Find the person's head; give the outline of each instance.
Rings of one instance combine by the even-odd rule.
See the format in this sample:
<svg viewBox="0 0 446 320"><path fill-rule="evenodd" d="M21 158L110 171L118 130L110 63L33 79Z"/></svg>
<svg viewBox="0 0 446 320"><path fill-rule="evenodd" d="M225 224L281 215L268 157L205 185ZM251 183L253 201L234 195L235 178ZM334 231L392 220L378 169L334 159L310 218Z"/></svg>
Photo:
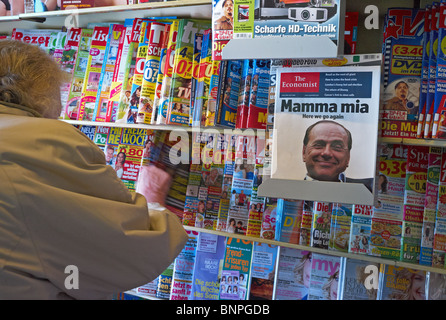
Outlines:
<svg viewBox="0 0 446 320"><path fill-rule="evenodd" d="M232 20L233 14L233 0L224 0L222 4L223 14L226 18Z"/></svg>
<svg viewBox="0 0 446 320"><path fill-rule="evenodd" d="M202 213L203 211L204 213L205 204L203 200L200 200L198 204L198 212Z"/></svg>
<svg viewBox="0 0 446 320"><path fill-rule="evenodd" d="M123 152L119 152L117 156L117 161L115 161L119 164L124 164L126 159L126 154Z"/></svg>
<svg viewBox="0 0 446 320"><path fill-rule="evenodd" d="M409 88L406 82L402 81L399 81L395 86L395 96L399 98L400 100L404 100L407 99L408 92Z"/></svg>
<svg viewBox="0 0 446 320"><path fill-rule="evenodd" d="M0 40L0 103L5 102L17 104L32 109L44 117L47 118L57 119L61 112L61 103L60 88L62 84L68 80L68 76L51 57L38 46L14 40Z"/></svg>
<svg viewBox="0 0 446 320"><path fill-rule="evenodd" d="M379 177L379 186L378 186L380 191L383 193L385 193L387 190L387 178L384 174L380 174Z"/></svg>
<svg viewBox="0 0 446 320"><path fill-rule="evenodd" d="M105 153L106 161L108 161L112 160L114 153L114 147L109 145L108 145L106 149L106 155Z"/></svg>
<svg viewBox="0 0 446 320"><path fill-rule="evenodd" d="M352 137L350 131L340 124L336 122L328 120L323 120L313 124L307 128L304 138L302 154L307 169L307 173L312 179L323 181L339 181L339 174L345 171L349 164L350 156L350 152L352 145Z"/></svg>

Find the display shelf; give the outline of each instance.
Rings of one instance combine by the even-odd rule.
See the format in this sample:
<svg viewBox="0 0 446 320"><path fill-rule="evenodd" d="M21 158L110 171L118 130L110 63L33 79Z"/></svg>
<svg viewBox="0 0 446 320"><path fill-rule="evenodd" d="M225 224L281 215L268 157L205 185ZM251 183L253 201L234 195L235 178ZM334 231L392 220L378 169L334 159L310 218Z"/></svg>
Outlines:
<svg viewBox="0 0 446 320"><path fill-rule="evenodd" d="M3 22L19 21L21 20L18 15L13 15L15 16L0 16L0 23Z"/></svg>
<svg viewBox="0 0 446 320"><path fill-rule="evenodd" d="M202 132L228 134L237 135L252 136L252 135L264 137L265 130L261 129L234 129L228 128L207 126L203 127L197 127L181 126L173 125L153 124L155 125L147 124L135 124L127 123L105 122L84 121L76 120L60 120L70 124L75 125L101 126L110 127L133 128L153 130L170 131Z"/></svg>
<svg viewBox="0 0 446 320"><path fill-rule="evenodd" d="M387 259L367 255L343 252L318 248L295 244L273 240L271 240L243 235L221 231L212 230L188 226L184 226L184 229L196 232L202 232L214 234L222 236L256 242L285 247L293 248L301 250L305 250L317 253L360 260L389 265L426 271L431 272L446 274L446 269L435 268L412 263L402 262L397 260Z"/></svg>
<svg viewBox="0 0 446 320"><path fill-rule="evenodd" d="M118 14L113 16L113 18L120 18L127 14L134 18L139 13L145 14L147 10L151 10L150 14L154 16L163 16L170 15L209 18L211 13L211 1L209 0L179 0L175 1L152 2L132 5L121 5L105 7L97 7L81 9L60 10L34 13L24 13L18 15L19 19L24 20L37 20L55 17L66 17L72 15L92 15L105 14L109 15ZM200 10L196 11L190 6L200 6ZM207 8L202 7L204 4Z"/></svg>
<svg viewBox="0 0 446 320"><path fill-rule="evenodd" d="M258 195L265 197L283 198L290 199L315 201L334 202L339 202L339 199L343 199L344 203L368 205L374 205L374 199L373 195L363 184L355 183L343 183L342 186L337 182L317 181L295 180L277 179L270 178L263 181L263 182L258 189Z"/></svg>
<svg viewBox="0 0 446 320"><path fill-rule="evenodd" d="M137 18L156 17L175 16L183 18L210 19L212 12L211 0L178 0L174 1L153 2L141 4L103 7L93 7L93 8L62 10L33 13L25 13L9 17L0 17L0 34L10 34L14 28L33 29L55 29L77 27L87 27L88 23L93 22L97 23L116 22L122 22L128 18Z"/></svg>
<svg viewBox="0 0 446 320"><path fill-rule="evenodd" d="M440 147L446 147L446 140L428 139L420 139L398 138L379 138L379 142L384 143L398 144L413 145L431 146Z"/></svg>
<svg viewBox="0 0 446 320"><path fill-rule="evenodd" d="M298 38L286 37L257 38L249 39L231 39L222 50L222 58L226 60L237 59L279 59L302 58L335 58L343 53L340 47L334 43L328 37L319 37Z"/></svg>

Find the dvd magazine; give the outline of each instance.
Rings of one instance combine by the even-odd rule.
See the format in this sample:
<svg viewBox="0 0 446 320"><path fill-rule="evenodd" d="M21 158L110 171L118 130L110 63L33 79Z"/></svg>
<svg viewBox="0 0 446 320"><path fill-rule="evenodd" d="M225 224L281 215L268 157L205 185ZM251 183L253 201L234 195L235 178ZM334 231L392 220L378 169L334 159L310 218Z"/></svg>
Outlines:
<svg viewBox="0 0 446 320"><path fill-rule="evenodd" d="M372 65L329 67L306 67L278 68L275 107L272 168L271 180L280 181L287 180L286 185L291 181L300 199L319 201L328 201L326 196L330 194L331 202L372 205L374 201L374 182L376 159L379 107L380 67ZM346 182L341 186L338 182Z"/></svg>

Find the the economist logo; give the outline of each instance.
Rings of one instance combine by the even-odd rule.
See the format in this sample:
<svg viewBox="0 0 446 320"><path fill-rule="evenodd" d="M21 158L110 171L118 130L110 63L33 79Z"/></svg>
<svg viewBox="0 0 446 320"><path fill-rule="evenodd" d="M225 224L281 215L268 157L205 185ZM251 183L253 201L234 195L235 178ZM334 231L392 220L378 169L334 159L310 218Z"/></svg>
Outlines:
<svg viewBox="0 0 446 320"><path fill-rule="evenodd" d="M302 72L297 73L281 73L280 93L293 93L300 92L315 93L319 92L320 84L320 73L314 72L308 72L310 73Z"/></svg>

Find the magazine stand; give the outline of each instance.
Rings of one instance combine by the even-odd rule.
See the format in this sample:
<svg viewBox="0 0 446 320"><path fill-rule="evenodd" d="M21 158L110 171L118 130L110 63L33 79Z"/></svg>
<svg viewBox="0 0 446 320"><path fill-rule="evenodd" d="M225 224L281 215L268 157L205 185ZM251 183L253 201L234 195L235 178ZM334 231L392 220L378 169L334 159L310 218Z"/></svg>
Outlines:
<svg viewBox="0 0 446 320"><path fill-rule="evenodd" d="M333 58L343 54L343 41L340 41L336 44L327 37L301 37L297 38L287 37L268 37L248 39L231 39L228 43L222 50L222 56L224 60L241 59L279 59L302 58Z"/></svg>
<svg viewBox="0 0 446 320"><path fill-rule="evenodd" d="M178 0L180 1L152 2L136 5L49 12L20 14L17 16L0 18L0 32L10 34L13 28L57 28L64 27L71 17L79 15L79 25L85 26L90 22L108 22L117 20L122 21L126 18L139 17L176 15L181 17L202 18L210 19L211 15L212 1L208 0ZM223 59L227 60L234 59L272 58L285 59L310 57L315 58L336 57L342 54L343 47L342 43L335 44L329 39L322 37L295 39L280 38L236 39L231 40L222 51ZM300 181L270 178L263 181L259 188L259 195L289 199L301 199L315 201L337 202L341 199L347 203L373 205L374 200L372 195L364 185L354 183L342 184L336 183L332 185L325 183L323 187L318 181L311 181ZM333 251L271 240L194 227L184 226L186 230L209 233L282 246L373 262L446 274L446 269L440 269L411 263L365 255ZM423 145L445 146L444 140L435 140L391 138L383 138L381 142ZM127 127L127 124L66 120L70 124L120 127ZM173 130L170 125L160 125L154 126L141 124L128 126L139 128L148 128L156 130ZM353 3L359 4L360 0Z"/></svg>

